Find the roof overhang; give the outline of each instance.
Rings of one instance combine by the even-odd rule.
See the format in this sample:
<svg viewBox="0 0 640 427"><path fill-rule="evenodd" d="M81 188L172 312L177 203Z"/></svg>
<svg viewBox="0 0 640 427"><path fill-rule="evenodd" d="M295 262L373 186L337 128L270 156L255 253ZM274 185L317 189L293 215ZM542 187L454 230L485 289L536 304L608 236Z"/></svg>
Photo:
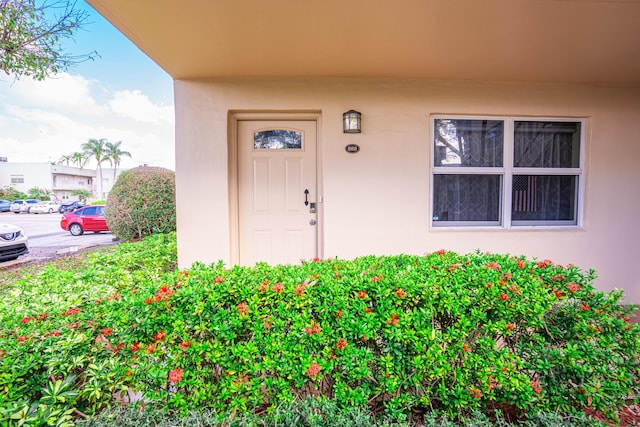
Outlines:
<svg viewBox="0 0 640 427"><path fill-rule="evenodd" d="M367 77L469 80L640 84L640 0L324 0L312 2L307 0L196 0L181 2L166 0L86 0L99 12L175 79L230 77Z"/></svg>

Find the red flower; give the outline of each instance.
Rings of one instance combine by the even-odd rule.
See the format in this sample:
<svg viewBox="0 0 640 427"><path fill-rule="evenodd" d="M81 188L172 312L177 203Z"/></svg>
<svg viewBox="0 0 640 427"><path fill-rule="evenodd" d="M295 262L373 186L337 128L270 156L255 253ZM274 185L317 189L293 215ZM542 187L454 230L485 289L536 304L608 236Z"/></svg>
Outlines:
<svg viewBox="0 0 640 427"><path fill-rule="evenodd" d="M153 300L153 298L148 298L143 302L148 305L152 304Z"/></svg>
<svg viewBox="0 0 640 427"><path fill-rule="evenodd" d="M493 283L492 282L488 282L486 285L487 289L491 289L493 285Z"/></svg>
<svg viewBox="0 0 640 427"><path fill-rule="evenodd" d="M266 329L270 329L272 327L272 323L268 320L270 319L265 319L263 323L263 327Z"/></svg>
<svg viewBox="0 0 640 427"><path fill-rule="evenodd" d="M572 294L574 294L578 291L580 287L578 284L574 283L568 283L567 286L569 290Z"/></svg>
<svg viewBox="0 0 640 427"><path fill-rule="evenodd" d="M447 252L443 249L439 249L441 250L436 251L436 254L441 255L445 254Z"/></svg>
<svg viewBox="0 0 640 427"><path fill-rule="evenodd" d="M361 290L359 291L358 292L358 297L362 299L366 298L367 297L367 293L365 291Z"/></svg>
<svg viewBox="0 0 640 427"><path fill-rule="evenodd" d="M141 348L139 343L138 342L131 344L131 351L134 352L141 350L139 349Z"/></svg>
<svg viewBox="0 0 640 427"><path fill-rule="evenodd" d="M40 320L46 320L48 318L48 314L44 313L40 314L38 316L39 321Z"/></svg>
<svg viewBox="0 0 640 427"><path fill-rule="evenodd" d="M336 313L336 317L339 318L342 316L343 312L343 310L338 310Z"/></svg>
<svg viewBox="0 0 640 427"><path fill-rule="evenodd" d="M482 392L478 388L474 387L470 390L470 393L474 398L479 400L482 396Z"/></svg>
<svg viewBox="0 0 640 427"><path fill-rule="evenodd" d="M157 341L161 341L165 339L166 338L166 334L163 330L160 331L154 335L154 340Z"/></svg>
<svg viewBox="0 0 640 427"><path fill-rule="evenodd" d="M244 315L248 313L249 312L249 308L245 302L243 302L237 305L237 307L238 311L240 315Z"/></svg>
<svg viewBox="0 0 640 427"><path fill-rule="evenodd" d="M500 268L501 268L499 264L493 261L491 261L485 266L487 269L500 270Z"/></svg>
<svg viewBox="0 0 640 427"><path fill-rule="evenodd" d="M399 316L395 314L390 318L390 319L386 321L386 323L391 325L395 326L399 324Z"/></svg>
<svg viewBox="0 0 640 427"><path fill-rule="evenodd" d="M68 325L68 328L74 330L72 329L76 329L80 326L80 322L73 322Z"/></svg>
<svg viewBox="0 0 640 427"><path fill-rule="evenodd" d="M76 307L74 307L64 312L64 315L67 316L71 316L71 315L79 313L81 311L80 308Z"/></svg>
<svg viewBox="0 0 640 427"><path fill-rule="evenodd" d="M520 269L524 268L526 265L526 264L523 259L518 259L517 264L517 268Z"/></svg>
<svg viewBox="0 0 640 427"><path fill-rule="evenodd" d="M404 298L406 296L406 292L402 289L397 289L396 292L396 296L399 298Z"/></svg>
<svg viewBox="0 0 640 427"><path fill-rule="evenodd" d="M263 293L264 291L265 293L268 288L269 283L268 280L264 280L260 285L258 288L259 292Z"/></svg>
<svg viewBox="0 0 640 427"><path fill-rule="evenodd" d="M337 341L336 348L340 349L344 349L348 345L347 341L343 338L341 338Z"/></svg>
<svg viewBox="0 0 640 427"><path fill-rule="evenodd" d="M151 354L155 352L157 348L157 344L155 343L150 343L146 348L146 352L147 354Z"/></svg>
<svg viewBox="0 0 640 427"><path fill-rule="evenodd" d="M180 345L180 349L183 351L184 351L193 344L189 343L191 342L186 341L182 341Z"/></svg>
<svg viewBox="0 0 640 427"><path fill-rule="evenodd" d="M238 378L235 381L236 385L241 385L241 384L249 382L249 377L245 374L240 374Z"/></svg>
<svg viewBox="0 0 640 427"><path fill-rule="evenodd" d="M31 316L27 317L23 317L21 320L21 324L22 323L26 324L33 320L35 319Z"/></svg>
<svg viewBox="0 0 640 427"><path fill-rule="evenodd" d="M284 287L284 284L281 282L277 282L279 283L275 283L272 288L273 291L279 294L283 291Z"/></svg>
<svg viewBox="0 0 640 427"><path fill-rule="evenodd" d="M500 299L504 301L508 300L509 298L507 294L503 293L501 294L500 295Z"/></svg>
<svg viewBox="0 0 640 427"><path fill-rule="evenodd" d="M50 332L49 332L44 336L46 337L55 336L53 337L58 337L62 334L59 331L55 330Z"/></svg>
<svg viewBox="0 0 640 427"><path fill-rule="evenodd" d="M106 327L101 330L102 335L109 336L113 334L113 332L112 328Z"/></svg>
<svg viewBox="0 0 640 427"><path fill-rule="evenodd" d="M564 295L565 294L561 291L557 290L555 292L555 296L558 298L562 298Z"/></svg>
<svg viewBox="0 0 640 427"><path fill-rule="evenodd" d="M27 338L27 336L18 336L17 339L18 342L25 342Z"/></svg>
<svg viewBox="0 0 640 427"><path fill-rule="evenodd" d="M534 391L539 395L541 394L542 388L539 383L535 380L531 380L530 383L531 386Z"/></svg>
<svg viewBox="0 0 640 427"><path fill-rule="evenodd" d="M507 322L506 329L509 331L514 329L515 328L515 324L511 322L509 322L508 324Z"/></svg>
<svg viewBox="0 0 640 427"><path fill-rule="evenodd" d="M134 375L134 372L130 370L128 370L125 372L125 376L128 377L130 377Z"/></svg>
<svg viewBox="0 0 640 427"><path fill-rule="evenodd" d="M217 276L214 280L215 283L222 283L224 281L224 277L222 276Z"/></svg>
<svg viewBox="0 0 640 427"><path fill-rule="evenodd" d="M312 327L310 328L306 328L306 330L307 334L311 335L314 333L320 333L321 331L321 329L319 325L314 321L312 321Z"/></svg>
<svg viewBox="0 0 640 427"><path fill-rule="evenodd" d="M294 292L297 296L302 297L305 295L305 291L306 285L305 283L302 283L298 285L294 291Z"/></svg>
<svg viewBox="0 0 640 427"><path fill-rule="evenodd" d="M182 368L178 368L171 370L169 373L169 382L174 385L179 383L182 380L184 372Z"/></svg>
<svg viewBox="0 0 640 427"><path fill-rule="evenodd" d="M472 351L471 347L470 347L465 343L462 344L462 349L466 352L470 352Z"/></svg>
<svg viewBox="0 0 640 427"><path fill-rule="evenodd" d="M545 260L537 262L537 266L540 268L544 268L550 265L552 265L554 264L553 261L546 259Z"/></svg>
<svg viewBox="0 0 640 427"><path fill-rule="evenodd" d="M6 351L4 350L0 350L0 358L2 358L6 353Z"/></svg>
<svg viewBox="0 0 640 427"><path fill-rule="evenodd" d="M590 310L590 306L584 302L581 302L581 307L580 305L581 310L585 311L589 311Z"/></svg>
<svg viewBox="0 0 640 427"><path fill-rule="evenodd" d="M383 276L379 274L375 276L373 276L372 275L371 280L375 283L379 282Z"/></svg>
<svg viewBox="0 0 640 427"><path fill-rule="evenodd" d="M372 313L373 311L373 309L369 307L368 306L365 310L365 313L368 314Z"/></svg>
<svg viewBox="0 0 640 427"><path fill-rule="evenodd" d="M306 373L311 379L315 379L321 370L321 366L317 363L315 361L311 362L310 366L307 370Z"/></svg>

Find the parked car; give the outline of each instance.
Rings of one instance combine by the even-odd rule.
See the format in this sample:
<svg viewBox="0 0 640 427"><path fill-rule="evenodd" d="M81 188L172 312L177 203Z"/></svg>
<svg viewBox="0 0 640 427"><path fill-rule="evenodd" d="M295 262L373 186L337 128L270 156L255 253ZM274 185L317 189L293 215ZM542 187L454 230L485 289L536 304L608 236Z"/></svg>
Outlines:
<svg viewBox="0 0 640 427"><path fill-rule="evenodd" d="M9 212L10 210L11 202L8 200L0 200L0 212Z"/></svg>
<svg viewBox="0 0 640 427"><path fill-rule="evenodd" d="M30 209L30 213L48 213L59 212L60 207L60 203L56 201L43 201L45 202L40 202L34 205Z"/></svg>
<svg viewBox="0 0 640 427"><path fill-rule="evenodd" d="M98 205L94 206L86 206L78 209L73 212L63 214L62 216L60 225L63 230L68 230L72 235L77 236L81 235L85 232L91 231L94 232L109 231L104 214L104 205Z"/></svg>
<svg viewBox="0 0 640 427"><path fill-rule="evenodd" d="M17 259L20 256L28 253L28 239L21 228L14 225L4 223L0 223L0 262Z"/></svg>
<svg viewBox="0 0 640 427"><path fill-rule="evenodd" d="M40 202L39 200L33 199L27 199L23 200L16 200L12 202L10 209L13 212L17 214L24 212L29 213L32 206Z"/></svg>
<svg viewBox="0 0 640 427"><path fill-rule="evenodd" d="M85 206L85 204L79 201L75 201L71 202L66 202L61 204L59 208L59 213L72 212L77 209Z"/></svg>

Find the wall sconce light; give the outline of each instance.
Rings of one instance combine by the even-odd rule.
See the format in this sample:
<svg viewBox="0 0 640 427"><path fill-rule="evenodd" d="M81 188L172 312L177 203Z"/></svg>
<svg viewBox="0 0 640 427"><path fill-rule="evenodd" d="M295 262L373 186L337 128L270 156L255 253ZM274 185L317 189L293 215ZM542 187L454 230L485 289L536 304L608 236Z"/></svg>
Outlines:
<svg viewBox="0 0 640 427"><path fill-rule="evenodd" d="M361 133L361 113L357 111L353 110L349 110L343 114L343 133Z"/></svg>

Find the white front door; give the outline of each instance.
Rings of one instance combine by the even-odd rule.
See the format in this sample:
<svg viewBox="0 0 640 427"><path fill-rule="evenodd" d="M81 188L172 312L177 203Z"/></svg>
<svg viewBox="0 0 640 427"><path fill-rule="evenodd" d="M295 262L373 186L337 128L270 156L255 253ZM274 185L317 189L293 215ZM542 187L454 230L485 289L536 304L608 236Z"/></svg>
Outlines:
<svg viewBox="0 0 640 427"><path fill-rule="evenodd" d="M238 169L239 247L240 265L252 265L259 261L275 264L294 264L317 256L317 225L316 144L316 121L289 120L242 120L238 122Z"/></svg>

